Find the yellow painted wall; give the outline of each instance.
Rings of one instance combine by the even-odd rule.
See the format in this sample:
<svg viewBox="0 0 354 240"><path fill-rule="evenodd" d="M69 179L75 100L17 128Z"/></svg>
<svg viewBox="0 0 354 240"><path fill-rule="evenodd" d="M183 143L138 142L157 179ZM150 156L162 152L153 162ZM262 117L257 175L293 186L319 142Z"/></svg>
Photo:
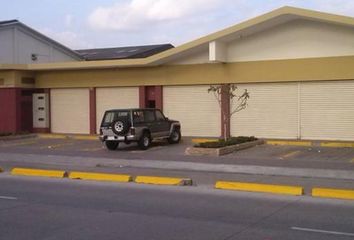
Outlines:
<svg viewBox="0 0 354 240"><path fill-rule="evenodd" d="M36 77L36 87L41 88L56 88L122 86L159 85L187 85L225 83L240 83L273 82L306 81L331 80L343 80L354 79L354 56L348 56L346 57L335 57L303 59L281 60L228 63L185 65L163 66L135 68L113 69L62 71L47 71L37 72Z"/></svg>

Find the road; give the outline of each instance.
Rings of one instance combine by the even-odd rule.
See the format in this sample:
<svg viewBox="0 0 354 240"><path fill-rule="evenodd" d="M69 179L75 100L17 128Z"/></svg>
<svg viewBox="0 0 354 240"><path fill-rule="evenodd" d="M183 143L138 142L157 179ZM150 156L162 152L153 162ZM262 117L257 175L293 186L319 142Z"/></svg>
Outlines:
<svg viewBox="0 0 354 240"><path fill-rule="evenodd" d="M167 240L180 239L207 240L258 239L262 240L285 239L354 239L354 205L352 201L317 199L306 197L294 197L215 190L196 187L159 187L147 185L106 183L64 179L53 179L11 176L7 174L0 174L0 239L9 240L18 240L22 239L31 240L94 239L111 240L122 239Z"/></svg>

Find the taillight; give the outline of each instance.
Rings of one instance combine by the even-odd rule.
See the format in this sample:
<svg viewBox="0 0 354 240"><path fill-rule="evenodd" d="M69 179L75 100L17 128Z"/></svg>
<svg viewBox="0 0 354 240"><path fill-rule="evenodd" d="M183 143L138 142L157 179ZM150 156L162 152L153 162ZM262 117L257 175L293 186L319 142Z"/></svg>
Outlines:
<svg viewBox="0 0 354 240"><path fill-rule="evenodd" d="M130 128L130 135L135 135L135 128L131 127L133 128Z"/></svg>

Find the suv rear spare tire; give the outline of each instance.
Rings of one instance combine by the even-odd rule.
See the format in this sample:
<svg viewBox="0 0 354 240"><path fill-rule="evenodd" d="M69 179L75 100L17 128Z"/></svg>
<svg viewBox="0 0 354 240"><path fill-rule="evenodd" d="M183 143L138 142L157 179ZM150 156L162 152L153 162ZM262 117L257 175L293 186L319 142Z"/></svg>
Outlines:
<svg viewBox="0 0 354 240"><path fill-rule="evenodd" d="M123 135L127 133L130 127L127 120L125 119L119 119L115 121L111 124L112 130L115 134L119 135Z"/></svg>

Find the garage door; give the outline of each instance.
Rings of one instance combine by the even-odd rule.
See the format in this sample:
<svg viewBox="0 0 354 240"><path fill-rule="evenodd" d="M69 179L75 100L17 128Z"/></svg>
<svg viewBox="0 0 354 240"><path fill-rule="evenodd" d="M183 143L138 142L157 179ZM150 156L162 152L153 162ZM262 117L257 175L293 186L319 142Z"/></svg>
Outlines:
<svg viewBox="0 0 354 240"><path fill-rule="evenodd" d="M135 108L139 107L139 89L136 87L121 87L117 88L96 88L96 100L97 122L97 131L99 131L99 127L104 113L107 110L111 109L130 108Z"/></svg>
<svg viewBox="0 0 354 240"><path fill-rule="evenodd" d="M51 89L51 128L52 132L57 133L70 133L85 134L89 134L89 89Z"/></svg>
<svg viewBox="0 0 354 240"><path fill-rule="evenodd" d="M240 91L247 88L250 93L250 98L248 102L248 107L244 110L233 115L231 122L231 134L234 136L252 136L268 138L274 138L293 139L298 137L298 83L267 83L265 84L238 84Z"/></svg>
<svg viewBox="0 0 354 240"><path fill-rule="evenodd" d="M208 87L206 84L202 86L168 86L163 88L163 108L165 115L171 119L175 119L180 121L182 126L182 134L185 136L201 136L220 137L220 123L221 119L219 106L213 95L207 91Z"/></svg>
<svg viewBox="0 0 354 240"><path fill-rule="evenodd" d="M340 140L354 140L354 81L328 81L324 82L301 83L301 134L303 139L317 139Z"/></svg>

